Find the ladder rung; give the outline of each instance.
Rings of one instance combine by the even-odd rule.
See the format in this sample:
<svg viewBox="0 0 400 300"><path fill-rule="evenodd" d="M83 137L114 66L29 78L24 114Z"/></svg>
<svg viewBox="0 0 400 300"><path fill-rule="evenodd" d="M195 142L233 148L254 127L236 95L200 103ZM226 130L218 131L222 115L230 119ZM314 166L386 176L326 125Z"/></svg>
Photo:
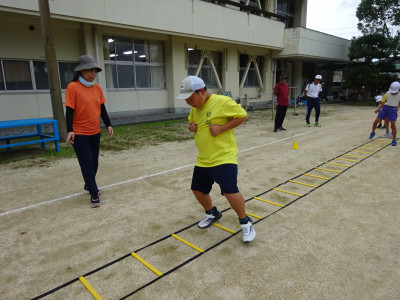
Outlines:
<svg viewBox="0 0 400 300"><path fill-rule="evenodd" d="M276 188L273 188L273 190L286 193L289 194L301 197L302 195L303 197L303 195L291 192Z"/></svg>
<svg viewBox="0 0 400 300"><path fill-rule="evenodd" d="M357 147L360 149L373 150L381 150L376 148L363 147Z"/></svg>
<svg viewBox="0 0 400 300"><path fill-rule="evenodd" d="M215 223L213 223L213 225L219 228L229 232L233 234L237 233L235 231L225 227L219 224Z"/></svg>
<svg viewBox="0 0 400 300"><path fill-rule="evenodd" d="M175 234L172 234L173 237L185 244L200 252L204 252L204 250L187 241L180 237Z"/></svg>
<svg viewBox="0 0 400 300"><path fill-rule="evenodd" d="M103 299L94 289L82 275L80 278L79 276L79 279L82 283L87 289L96 300L101 300Z"/></svg>
<svg viewBox="0 0 400 300"><path fill-rule="evenodd" d="M326 162L326 164L335 165L335 166L348 167L352 167L350 166L341 164L337 164L328 162Z"/></svg>
<svg viewBox="0 0 400 300"><path fill-rule="evenodd" d="M332 178L323 177L310 174L306 173L303 173L303 175L313 177L319 178L327 180L330 180Z"/></svg>
<svg viewBox="0 0 400 300"><path fill-rule="evenodd" d="M360 162L358 160L354 160L339 158L335 158L336 160L340 160L354 162Z"/></svg>
<svg viewBox="0 0 400 300"><path fill-rule="evenodd" d="M313 185L300 182L294 180L290 180L288 181L294 183L307 186L315 188L317 188L317 186Z"/></svg>
<svg viewBox="0 0 400 300"><path fill-rule="evenodd" d="M338 173L341 173L341 171L327 169L318 167L314 168L316 169L326 171Z"/></svg>
<svg viewBox="0 0 400 300"><path fill-rule="evenodd" d="M282 207L284 207L284 205L283 205L269 201L258 197L253 197L254 199L265 202L271 204Z"/></svg>
<svg viewBox="0 0 400 300"><path fill-rule="evenodd" d="M259 216L248 212L246 212L246 214L253 217L258 219L262 219L263 218Z"/></svg>
<svg viewBox="0 0 400 300"><path fill-rule="evenodd" d="M364 158L368 156L365 156L355 155L344 153L346 154L342 154L348 156L357 157Z"/></svg>
<svg viewBox="0 0 400 300"><path fill-rule="evenodd" d="M361 153L368 154L372 154L376 152L361 151L353 150L351 152Z"/></svg>
<svg viewBox="0 0 400 300"><path fill-rule="evenodd" d="M158 270L152 266L138 255L134 252L133 252L130 254L134 257L144 265L152 271L159 276L162 276L162 273Z"/></svg>

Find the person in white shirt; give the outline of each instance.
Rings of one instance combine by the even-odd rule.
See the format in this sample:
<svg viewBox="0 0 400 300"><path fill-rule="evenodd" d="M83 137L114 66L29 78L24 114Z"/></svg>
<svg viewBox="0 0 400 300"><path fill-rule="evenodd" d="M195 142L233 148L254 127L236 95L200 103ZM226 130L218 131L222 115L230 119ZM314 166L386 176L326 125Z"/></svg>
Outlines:
<svg viewBox="0 0 400 300"><path fill-rule="evenodd" d="M390 123L392 131L392 146L397 146L396 136L397 132L396 125L400 100L400 82L394 81L390 86L389 90L386 94L386 101L384 104L382 101L375 113L379 113L373 124L371 133L369 139L373 139L375 135L375 131L377 127L378 123L387 118Z"/></svg>
<svg viewBox="0 0 400 300"><path fill-rule="evenodd" d="M316 75L313 82L308 84L305 89L304 94L307 100L307 112L306 119L307 127L310 127L310 118L311 112L314 107L315 110L315 123L314 125L318 127L322 127L319 123L320 109L320 102L319 95L322 91L322 86L320 83L322 79L322 75Z"/></svg>

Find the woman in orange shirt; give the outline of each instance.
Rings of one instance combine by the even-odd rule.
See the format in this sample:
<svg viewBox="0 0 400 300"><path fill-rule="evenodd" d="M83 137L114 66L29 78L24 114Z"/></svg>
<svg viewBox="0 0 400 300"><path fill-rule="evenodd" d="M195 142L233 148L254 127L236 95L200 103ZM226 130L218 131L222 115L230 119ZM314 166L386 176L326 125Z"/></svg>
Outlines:
<svg viewBox="0 0 400 300"><path fill-rule="evenodd" d="M66 142L72 144L78 159L85 184L84 185L84 190L89 192L91 196L90 206L95 208L100 206L99 192L95 179L98 167L98 163L100 140L100 115L112 138L113 130L104 103L106 102L101 87L94 82L98 72L103 71L92 56L84 55L79 58L79 65L74 69L76 73L73 79L67 87L65 96L66 116L67 129L68 133Z"/></svg>

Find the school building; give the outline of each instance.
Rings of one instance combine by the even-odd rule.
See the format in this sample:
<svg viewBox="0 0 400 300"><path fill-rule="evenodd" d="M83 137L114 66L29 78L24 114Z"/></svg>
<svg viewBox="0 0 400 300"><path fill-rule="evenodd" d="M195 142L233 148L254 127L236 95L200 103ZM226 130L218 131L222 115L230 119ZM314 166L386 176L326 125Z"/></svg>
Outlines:
<svg viewBox="0 0 400 300"><path fill-rule="evenodd" d="M348 62L347 52L351 41L306 28L307 12L307 0L82 0L49 0L59 77L63 99L66 87L74 75L74 69L81 54L89 54L96 58L103 70L96 79L103 89L110 118L164 114L179 114L188 112L190 108L184 100L175 100L182 79L189 75L197 75L203 78L211 93L226 93L236 100L245 98L256 104L270 102L273 98L273 88L281 73L285 73L290 77L288 83L291 88L291 98L296 98L321 67ZM0 121L33 118L53 118L43 42L38 0L0 0ZM332 82L334 69L328 67L323 80Z"/></svg>

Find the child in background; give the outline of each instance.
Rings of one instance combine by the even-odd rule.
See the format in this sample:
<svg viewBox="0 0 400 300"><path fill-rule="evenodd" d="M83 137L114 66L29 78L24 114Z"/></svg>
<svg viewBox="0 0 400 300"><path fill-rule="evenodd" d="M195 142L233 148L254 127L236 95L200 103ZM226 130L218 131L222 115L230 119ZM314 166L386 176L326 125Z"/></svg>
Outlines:
<svg viewBox="0 0 400 300"><path fill-rule="evenodd" d="M396 82L391 83L389 90L386 94L386 100L384 104L381 102L378 109L374 112L379 114L378 115L372 126L372 131L368 139L373 139L375 135L375 131L378 123L387 118L391 125L392 135L392 146L396 146L397 144L396 136L397 132L396 126L397 116L400 100L400 82Z"/></svg>

